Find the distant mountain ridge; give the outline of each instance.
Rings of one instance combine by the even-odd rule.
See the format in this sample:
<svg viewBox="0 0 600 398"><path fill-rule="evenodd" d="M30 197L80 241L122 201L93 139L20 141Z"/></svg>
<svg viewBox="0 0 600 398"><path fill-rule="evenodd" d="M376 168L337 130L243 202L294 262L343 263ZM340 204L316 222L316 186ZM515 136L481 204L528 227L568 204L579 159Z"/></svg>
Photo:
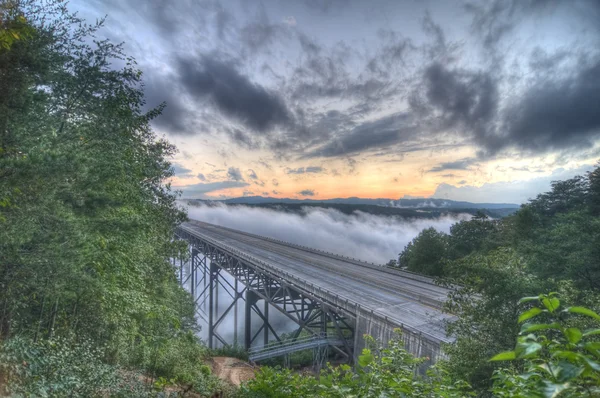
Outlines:
<svg viewBox="0 0 600 398"><path fill-rule="evenodd" d="M510 203L476 203L461 201L456 201L447 199L431 198L387 199L389 198L368 199L355 197L326 199L327 200L303 199L279 198L256 196L249 196L215 201L230 204L273 204L277 203L288 204L336 204L359 205L371 205L388 207L407 208L429 208L452 209L517 209L521 205Z"/></svg>

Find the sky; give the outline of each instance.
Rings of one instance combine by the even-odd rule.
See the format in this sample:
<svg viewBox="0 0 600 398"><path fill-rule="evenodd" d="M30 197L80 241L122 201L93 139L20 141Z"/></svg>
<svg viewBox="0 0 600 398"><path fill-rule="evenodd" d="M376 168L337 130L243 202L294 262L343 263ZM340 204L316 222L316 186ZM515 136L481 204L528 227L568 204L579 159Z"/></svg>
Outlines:
<svg viewBox="0 0 600 398"><path fill-rule="evenodd" d="M368 198L434 197L479 202L522 202L549 188L551 180L569 178L592 169L600 157L600 23L600 0L401 1L301 0L292 1L72 0L68 7L90 22L107 15L101 34L124 45L126 53L135 57L143 74L148 109L167 103L162 115L152 122L155 130L177 146L178 152L172 160L175 174L170 183L186 198L224 198L253 195L319 199L354 196Z"/></svg>

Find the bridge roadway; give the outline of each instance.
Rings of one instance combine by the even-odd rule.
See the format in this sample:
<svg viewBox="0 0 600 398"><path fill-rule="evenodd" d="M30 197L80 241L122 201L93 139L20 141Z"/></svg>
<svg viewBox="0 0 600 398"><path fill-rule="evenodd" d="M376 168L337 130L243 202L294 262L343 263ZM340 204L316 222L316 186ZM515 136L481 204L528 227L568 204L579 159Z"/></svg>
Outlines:
<svg viewBox="0 0 600 398"><path fill-rule="evenodd" d="M404 338L407 348L416 355L440 357L440 343L451 342L444 332L444 321L453 320L453 316L442 312L442 307L450 290L435 284L430 278L408 272L393 269L273 239L198 221L189 221L179 227L199 238L207 237L214 244L235 249L246 254L290 275L291 279L312 285L323 291L334 292L338 299L355 306L361 314L356 314L358 329L356 335L366 333L386 342L393 334L393 329L398 327L403 329L408 336ZM360 348L359 342L354 348Z"/></svg>

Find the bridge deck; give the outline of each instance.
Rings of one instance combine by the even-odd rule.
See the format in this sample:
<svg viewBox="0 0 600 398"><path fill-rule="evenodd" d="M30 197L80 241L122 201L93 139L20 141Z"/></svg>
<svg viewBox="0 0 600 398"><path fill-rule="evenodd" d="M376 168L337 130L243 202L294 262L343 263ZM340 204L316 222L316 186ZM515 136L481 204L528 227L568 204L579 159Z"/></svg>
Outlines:
<svg viewBox="0 0 600 398"><path fill-rule="evenodd" d="M181 225L187 231L199 237L205 236L215 241L234 248L291 274L296 278L307 281L323 289L334 291L341 296L359 304L364 309L376 311L388 317L399 325L405 325L414 330L422 332L442 342L452 341L445 335L443 321L453 317L442 312L441 308L448 294L448 289L435 285L431 279L403 271L398 271L299 246L198 221L191 221Z"/></svg>

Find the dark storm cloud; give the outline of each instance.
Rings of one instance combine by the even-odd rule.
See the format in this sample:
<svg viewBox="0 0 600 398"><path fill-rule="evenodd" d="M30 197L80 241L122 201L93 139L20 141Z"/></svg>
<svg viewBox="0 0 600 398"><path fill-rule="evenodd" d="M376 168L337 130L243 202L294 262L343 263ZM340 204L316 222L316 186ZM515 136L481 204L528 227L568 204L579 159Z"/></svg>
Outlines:
<svg viewBox="0 0 600 398"><path fill-rule="evenodd" d="M243 148L250 149L255 149L258 147L258 143L254 141L252 137L248 134L236 128L227 129L229 135L233 142L234 142L238 145Z"/></svg>
<svg viewBox="0 0 600 398"><path fill-rule="evenodd" d="M199 59L179 59L177 63L180 79L188 93L197 98L207 98L223 113L236 119L256 131L264 133L276 125L285 125L291 122L291 116L283 100L275 93L268 91L263 87L250 81L247 77L241 74L228 63L204 55Z"/></svg>
<svg viewBox="0 0 600 398"><path fill-rule="evenodd" d="M227 175L231 180L236 181L244 181L242 174L239 168L233 167L229 167L228 172L227 170Z"/></svg>
<svg viewBox="0 0 600 398"><path fill-rule="evenodd" d="M319 148L307 153L304 157L308 158L315 157L331 157L355 154L367 150L386 147L417 138L417 131L411 121L411 117L407 114L403 113L399 113L373 121L366 122L356 127L350 131L332 140Z"/></svg>
<svg viewBox="0 0 600 398"><path fill-rule="evenodd" d="M458 70L451 70L438 63L434 63L425 69L424 76L426 97L430 105L439 112L447 127L464 126L471 128L479 134L483 134L482 130L488 128L488 123L496 114L498 102L497 84L493 77L485 72L477 72Z"/></svg>
<svg viewBox="0 0 600 398"><path fill-rule="evenodd" d="M132 16L116 22L115 36L124 33L127 24L142 22L155 34L157 53L166 55L162 60L147 51L144 42L132 47L143 66L146 97L149 108L166 102L166 109L152 123L167 134L196 134L207 132L226 135L231 142L245 149L265 148L274 152L274 159L341 157L370 152L401 158L403 153L459 146L475 146L481 161L514 150L519 154L539 154L559 150L574 156L600 138L600 62L593 60L598 48L581 39L582 51L561 43L546 46L546 42L535 42L542 48L530 48L511 57L514 34L540 21L551 27L571 15L578 16L576 29L599 38L600 0L578 0L571 2L532 0L495 0L467 3L463 20L452 31L445 29L455 23L442 14L414 11L416 20L422 17L421 32L403 26L398 32L387 28L378 15L360 15L357 24L371 18L374 27L361 44L343 32L333 40L318 36L326 30L311 29L310 15L334 20L338 13L356 13L360 6L341 0L307 1L296 11L279 15L273 3L239 5L207 0L200 2L185 0L167 4L164 0L139 1L89 0L103 14L110 10L110 17ZM292 27L268 15L291 16L299 23ZM459 35L470 33L474 36L459 43L451 41ZM546 30L537 33L554 39Z"/></svg>
<svg viewBox="0 0 600 398"><path fill-rule="evenodd" d="M164 129L170 133L177 134L190 134L194 132L192 122L189 117L189 112L181 98L177 93L177 83L173 76L154 76L150 75L146 80L146 86L144 90L145 98L147 102L146 111L164 104L165 106L160 115L152 121L153 123L160 128Z"/></svg>
<svg viewBox="0 0 600 398"><path fill-rule="evenodd" d="M501 142L502 146L511 145L521 149L535 153L544 152L550 150L572 148L584 148L592 146L592 139L600 137L600 59L594 63L584 66L578 71L569 77L552 81L541 81L527 91L525 95L511 106L506 114L504 122L506 134ZM490 151L499 149L495 141L491 143L484 142Z"/></svg>
<svg viewBox="0 0 600 398"><path fill-rule="evenodd" d="M451 162L442 163L434 167L426 172L439 172L449 170L470 170L470 168L477 160L470 158L463 159ZM454 176L453 174L444 176Z"/></svg>
<svg viewBox="0 0 600 398"><path fill-rule="evenodd" d="M299 192L298 193L299 195L304 196L313 196L315 195L315 191L310 189L306 189Z"/></svg>
<svg viewBox="0 0 600 398"><path fill-rule="evenodd" d="M295 169L289 169L285 172L288 174L295 174L316 173L323 173L325 170L321 167L315 166L311 166L309 167L305 167L307 168L302 167Z"/></svg>

